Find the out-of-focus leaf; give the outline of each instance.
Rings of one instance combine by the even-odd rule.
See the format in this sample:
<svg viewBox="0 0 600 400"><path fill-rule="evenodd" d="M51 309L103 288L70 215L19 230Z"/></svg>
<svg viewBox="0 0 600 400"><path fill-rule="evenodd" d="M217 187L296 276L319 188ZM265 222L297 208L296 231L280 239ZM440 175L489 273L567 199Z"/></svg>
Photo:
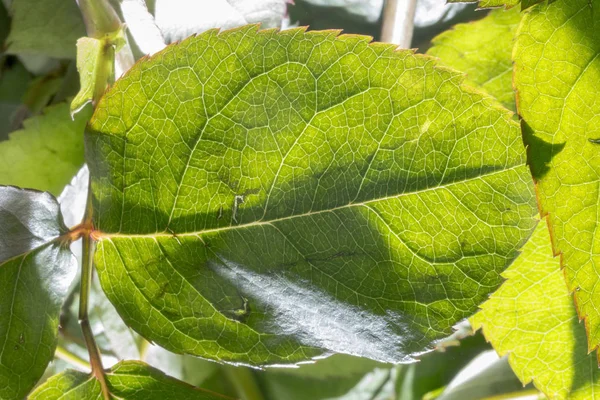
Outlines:
<svg viewBox="0 0 600 400"><path fill-rule="evenodd" d="M12 131L18 129L22 122L28 113L27 107L23 104L23 99L32 77L21 63L16 62L13 66L5 66L0 71L0 140L4 140L8 138L8 134Z"/></svg>
<svg viewBox="0 0 600 400"><path fill-rule="evenodd" d="M384 44L369 44L370 37L338 36L335 32L304 33L302 29L258 32L255 26L220 33L211 31L172 46L137 65L102 97L86 133L92 188L96 249L95 260L102 286L126 323L149 340L175 352L252 365L294 363L332 352L349 353L382 361L401 362L430 347L433 341L449 334L454 324L471 313L500 283L499 273L511 262L535 225L536 205L518 125L511 119L511 113L487 96L463 85L461 74L435 66L433 59Z"/></svg>
<svg viewBox="0 0 600 400"><path fill-rule="evenodd" d="M0 316L0 399L22 399L34 386L54 356L57 339L60 309L76 271L76 262L69 250L57 238L66 231L56 199L51 194L0 185Z"/></svg>
<svg viewBox="0 0 600 400"><path fill-rule="evenodd" d="M389 365L378 363L368 359L341 354L336 354L324 359L318 360L313 364L307 364L301 365L296 368L270 368L256 373L260 386L264 388L266 399L309 400L315 400L342 396L348 392L367 374L377 368L390 368Z"/></svg>
<svg viewBox="0 0 600 400"><path fill-rule="evenodd" d="M87 109L76 116L74 122L70 117L68 104L60 104L46 109L44 114L24 121L24 129L11 133L8 141L0 142L0 184L13 185L48 191L58 195L77 172L82 165L84 156L83 133L85 125L91 113L91 109Z"/></svg>
<svg viewBox="0 0 600 400"><path fill-rule="evenodd" d="M571 294L565 285L558 258L553 257L549 234L545 221L541 221L532 237L522 249L522 253L503 275L508 279L495 294L481 306L482 310L470 319L475 329L482 328L484 334L500 355L508 355L509 363L524 384L533 380L534 384L551 399L592 399L600 390L600 372L595 354L588 354L585 327L579 322Z"/></svg>
<svg viewBox="0 0 600 400"><path fill-rule="evenodd" d="M198 400L224 400L223 396L190 386L166 375L160 371L138 361L126 361L113 366L106 374L110 392L115 398L131 400L154 400L175 399ZM99 383L92 375L76 371L69 370L49 379L34 391L28 399L33 400L96 400L102 397Z"/></svg>
<svg viewBox="0 0 600 400"><path fill-rule="evenodd" d="M444 64L466 73L469 82L483 89L495 97L506 107L514 111L516 110L514 92L512 88L512 62L511 57L515 33L521 18L519 9L508 10L494 10L486 17L478 21L465 24L460 24L433 39L434 46L426 53L439 58Z"/></svg>
<svg viewBox="0 0 600 400"><path fill-rule="evenodd" d="M514 54L515 64L514 82L517 93L518 112L523 119L524 140L528 145L528 158L536 184L541 214L547 216L555 255L560 253L568 288L574 295L579 315L585 322L588 334L588 349L595 350L600 343L600 273L598 266L600 259L600 95L600 0L570 0L538 5L525 14L517 35Z"/></svg>
<svg viewBox="0 0 600 400"><path fill-rule="evenodd" d="M128 30L131 34L140 50L145 54L153 54L161 50L165 47L165 42L162 33L156 24L153 16L148 10L144 0L121 0L121 9L124 21L126 23Z"/></svg>
<svg viewBox="0 0 600 400"><path fill-rule="evenodd" d="M75 58L76 53L75 46L77 39L85 35L85 28L76 1L54 0L13 0L11 7L12 20L10 32L7 41L7 51L11 54L31 54L48 56L58 58Z"/></svg>
<svg viewBox="0 0 600 400"><path fill-rule="evenodd" d="M169 375L195 386L199 386L205 382L207 378L213 375L220 367L217 363L191 356L176 354L155 345L149 344L149 347L145 353L144 361L150 365L158 368ZM246 368L241 366L237 368Z"/></svg>
<svg viewBox="0 0 600 400"><path fill-rule="evenodd" d="M279 27L286 12L286 6L287 0L217 0L207 1L185 0L155 0L155 21L168 43L181 40L195 33L200 33L212 28L226 29L253 23L260 23L263 28Z"/></svg>
<svg viewBox="0 0 600 400"><path fill-rule="evenodd" d="M495 351L491 350L481 354L474 359L462 370L457 375L448 385L441 395L436 399L441 400L477 400L508 393L516 392L523 389L523 386L510 367L506 358L499 358Z"/></svg>
<svg viewBox="0 0 600 400"><path fill-rule="evenodd" d="M393 400L396 396L395 388L398 370L407 366L399 366L399 367L384 369L378 368L367 374L360 380L356 386L352 388L349 392L341 396L333 398L329 398L326 400L362 400L366 399L375 400Z"/></svg>
<svg viewBox="0 0 600 400"><path fill-rule="evenodd" d="M366 21L372 23L377 22L380 18L383 7L384 0L300 0L317 6L342 8L349 13Z"/></svg>

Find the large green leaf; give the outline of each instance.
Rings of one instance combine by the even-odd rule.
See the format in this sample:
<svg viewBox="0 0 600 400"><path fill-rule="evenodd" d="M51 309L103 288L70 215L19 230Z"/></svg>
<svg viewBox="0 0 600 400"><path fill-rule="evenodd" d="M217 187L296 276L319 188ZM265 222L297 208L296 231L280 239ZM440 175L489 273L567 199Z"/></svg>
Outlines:
<svg viewBox="0 0 600 400"><path fill-rule="evenodd" d="M221 33L211 31L173 46L133 67L99 102L86 137L92 189L96 246L95 262L104 291L127 323L148 339L172 351L227 361L255 364L292 363L330 352L350 353L382 361L404 362L439 338L450 333L453 324L467 316L500 284L500 272L512 261L534 227L535 201L519 130L510 113L488 97L462 85L462 75L435 65L432 59L385 44L369 44L369 37L337 36L337 32L261 31L252 26Z"/></svg>
<svg viewBox="0 0 600 400"><path fill-rule="evenodd" d="M79 9L75 1L55 0L13 0L11 7L12 17L10 33L6 41L8 53L17 54L31 54L42 55L59 58L76 58L76 40L85 35L85 29Z"/></svg>
<svg viewBox="0 0 600 400"><path fill-rule="evenodd" d="M457 25L451 30L446 31L433 39L433 47L428 50L427 54L438 57L446 65L466 73L469 82L489 93L497 99L506 107L515 111L515 95L512 89L512 73L513 67L511 57L514 37L521 17L518 8L507 11L501 10L494 10L486 17L478 21Z"/></svg>
<svg viewBox="0 0 600 400"><path fill-rule="evenodd" d="M22 399L33 387L53 358L57 340L60 309L76 271L77 262L67 247L57 239L65 230L57 201L50 194L4 186L0 187L0 316L0 399Z"/></svg>
<svg viewBox="0 0 600 400"><path fill-rule="evenodd" d="M503 275L508 279L501 287L471 320L474 328L483 328L484 334L501 356L508 354L510 365L523 383L531 381L551 399L591 399L600 388L600 371L594 354L588 354L585 328L579 321L571 296L565 285L558 258L553 257L548 230L543 220L538 226L529 242L522 248L522 253Z"/></svg>
<svg viewBox="0 0 600 400"><path fill-rule="evenodd" d="M86 109L71 120L68 103L47 108L44 115L34 117L24 121L24 129L10 133L8 141L0 142L0 184L26 187L49 191L57 196L76 173L83 163L83 134L85 125L91 114L91 109Z"/></svg>
<svg viewBox="0 0 600 400"><path fill-rule="evenodd" d="M573 0L537 6L525 15L516 40L514 56L518 111L524 120L524 138L529 146L529 158L536 185L542 214L548 216L554 252L561 255L569 290L574 291L579 316L585 319L590 350L595 349L600 342L600 280L597 264L600 260L600 240L598 234L600 183L600 148L596 140L600 138L600 37L598 33L600 29L600 0Z"/></svg>
<svg viewBox="0 0 600 400"><path fill-rule="evenodd" d="M162 372L137 361L125 361L114 366L106 373L109 389L114 398L132 400L163 400L170 399L177 400L181 399L198 400L221 400L229 398L217 394L190 386L166 375ZM33 392L29 398L31 400L51 400L55 399L68 400L95 400L102 397L99 383L92 375L72 370L68 370L51 378Z"/></svg>

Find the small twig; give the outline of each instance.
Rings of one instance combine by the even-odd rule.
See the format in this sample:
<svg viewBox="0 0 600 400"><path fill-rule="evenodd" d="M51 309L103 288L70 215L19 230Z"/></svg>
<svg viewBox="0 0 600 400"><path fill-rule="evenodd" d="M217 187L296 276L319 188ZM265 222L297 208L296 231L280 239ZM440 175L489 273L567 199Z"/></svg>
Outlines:
<svg viewBox="0 0 600 400"><path fill-rule="evenodd" d="M387 0L383 12L383 21L381 37L382 42L397 44L401 48L410 48L412 40L414 25L414 19L416 8L416 0Z"/></svg>
<svg viewBox="0 0 600 400"><path fill-rule="evenodd" d="M88 310L89 306L89 300L92 281L93 256L92 241L89 233L82 236L82 265L80 289L80 298L78 318L88 350L92 372L100 384L102 393L105 400L111 400L110 392L108 387L100 353L95 341L93 333L90 327ZM91 192L88 192L88 202L84 221L84 225L91 225Z"/></svg>
<svg viewBox="0 0 600 400"><path fill-rule="evenodd" d="M91 371L91 366L89 362L80 357L61 346L57 346L55 352L55 358L59 359L68 363L74 366L83 371L87 372Z"/></svg>

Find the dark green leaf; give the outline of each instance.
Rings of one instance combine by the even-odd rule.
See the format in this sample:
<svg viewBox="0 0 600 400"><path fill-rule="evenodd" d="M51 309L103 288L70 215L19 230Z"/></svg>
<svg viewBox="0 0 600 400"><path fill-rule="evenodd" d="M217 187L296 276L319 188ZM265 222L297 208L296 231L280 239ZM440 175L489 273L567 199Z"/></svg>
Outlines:
<svg viewBox="0 0 600 400"><path fill-rule="evenodd" d="M125 361L114 366L107 373L108 385L111 393L116 399L137 400L179 400L183 399L190 400L222 400L227 398L217 394L193 387L168 376L161 372L141 362L131 361ZM92 375L77 371L69 370L51 378L45 383L36 389L28 399L33 400L95 400L101 398L100 384Z"/></svg>
<svg viewBox="0 0 600 400"><path fill-rule="evenodd" d="M0 399L22 399L33 387L53 357L57 339L60 309L76 271L76 261L66 246L56 239L64 230L58 204L51 194L0 186L0 316Z"/></svg>
<svg viewBox="0 0 600 400"><path fill-rule="evenodd" d="M126 322L142 335L172 351L220 360L253 364L292 363L335 351L391 362L406 361L448 333L457 321L468 316L500 283L500 273L514 258L535 224L535 199L519 130L510 113L488 97L462 85L462 75L435 65L432 59L383 44L369 45L369 37L337 36L335 32L305 33L301 30L257 32L254 26L217 34L214 30L180 43L136 65L100 101L86 138L92 184L96 249L95 260L103 289Z"/></svg>

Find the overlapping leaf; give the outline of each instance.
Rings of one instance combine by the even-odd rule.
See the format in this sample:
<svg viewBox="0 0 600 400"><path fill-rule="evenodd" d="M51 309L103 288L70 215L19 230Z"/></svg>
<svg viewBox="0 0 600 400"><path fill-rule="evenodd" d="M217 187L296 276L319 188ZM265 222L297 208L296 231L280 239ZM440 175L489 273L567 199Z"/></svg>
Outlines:
<svg viewBox="0 0 600 400"><path fill-rule="evenodd" d="M541 221L530 240L523 249L523 253L503 275L508 279L501 287L471 320L474 328L483 328L484 334L502 356L508 354L511 366L519 378L525 383L531 381L551 399L591 399L600 388L600 373L595 355L587 353L586 331L583 324L579 322L572 298L566 287L558 258L553 257L548 230L545 221Z"/></svg>
<svg viewBox="0 0 600 400"><path fill-rule="evenodd" d="M177 400L181 399L198 400L223 400L228 398L211 392L195 388L168 376L161 372L141 362L131 361L125 361L116 365L106 374L109 388L111 393L115 398L131 400ZM34 400L51 400L55 399L68 400L94 400L102 397L100 386L98 382L92 375L72 370L68 370L60 374L52 377L32 393L29 399Z"/></svg>
<svg viewBox="0 0 600 400"><path fill-rule="evenodd" d="M11 133L8 141L0 142L0 184L32 188L49 191L57 196L65 186L77 172L83 163L83 137L84 127L91 114L91 110L85 110L72 121L70 117L68 104L63 103L47 109L44 115L34 117L24 121L24 129Z"/></svg>
<svg viewBox="0 0 600 400"><path fill-rule="evenodd" d="M500 283L499 273L510 263L534 226L535 202L518 126L511 119L510 113L486 96L462 85L461 75L435 66L432 59L354 36L337 37L335 32L305 33L301 30L257 32L255 26L221 33L210 31L171 47L136 66L105 95L95 111L86 140L92 185L96 247L95 261L103 289L127 323L144 336L170 350L219 360L256 364L292 363L329 352L351 353L383 361L405 361L439 337L449 334L454 323L470 314Z"/></svg>
<svg viewBox="0 0 600 400"><path fill-rule="evenodd" d="M433 39L433 47L428 50L427 54L441 58L442 63L467 74L468 82L473 84L489 93L497 99L506 107L514 111L516 110L514 92L512 88L512 72L513 68L511 57L514 38L521 16L517 8L508 11L502 10L494 10L486 17L478 21L458 25Z"/></svg>
<svg viewBox="0 0 600 400"><path fill-rule="evenodd" d="M597 265L600 260L600 240L598 236L600 181L600 148L596 141L600 136L600 37L597 33L600 29L600 1L576 0L537 6L525 15L517 37L515 51L515 84L518 95L518 110L524 121L524 137L529 146L530 163L536 182L541 211L548 216L554 252L560 253L569 289L574 292L579 315L587 321L589 349L595 349L600 342L600 275Z"/></svg>
<svg viewBox="0 0 600 400"><path fill-rule="evenodd" d="M49 194L0 185L0 316L0 399L22 399L33 387L53 357L57 339L60 309L76 271L76 261L67 247L56 240L65 230L57 201Z"/></svg>

